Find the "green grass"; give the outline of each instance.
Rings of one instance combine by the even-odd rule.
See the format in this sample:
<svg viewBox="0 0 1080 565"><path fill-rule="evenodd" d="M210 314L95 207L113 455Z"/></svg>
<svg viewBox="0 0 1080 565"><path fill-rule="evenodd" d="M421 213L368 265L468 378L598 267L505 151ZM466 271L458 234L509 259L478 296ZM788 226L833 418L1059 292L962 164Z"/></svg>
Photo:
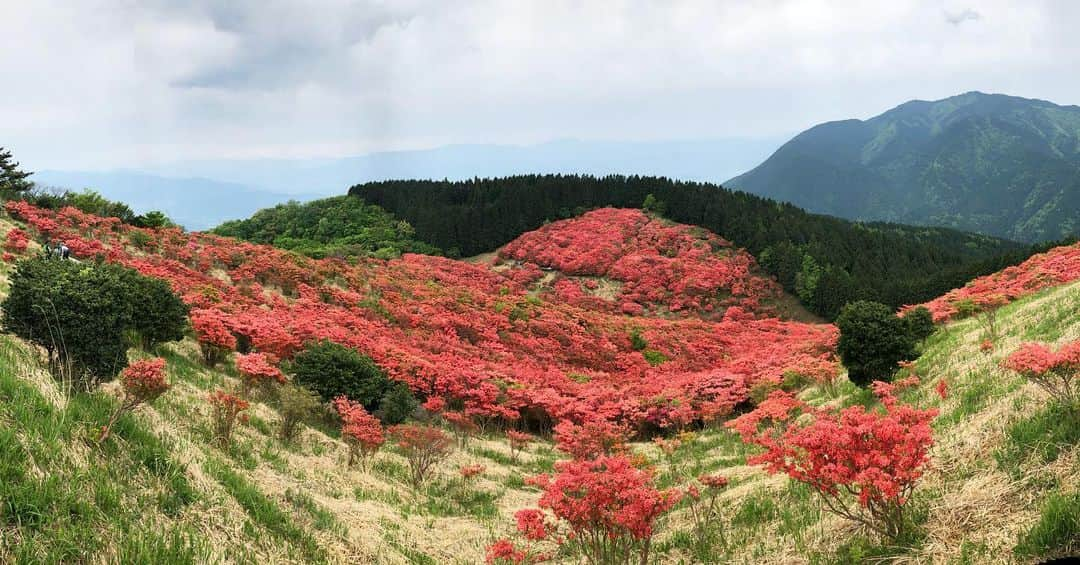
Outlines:
<svg viewBox="0 0 1080 565"><path fill-rule="evenodd" d="M1039 521L1023 535L1015 550L1016 555L1024 557L1060 557L1080 552L1080 491L1069 494L1052 493L1042 505Z"/></svg>
<svg viewBox="0 0 1080 565"><path fill-rule="evenodd" d="M1003 469L1017 474L1024 463L1030 460L1037 464L1043 464L1055 461L1062 452L1080 443L1080 410L1059 404L1050 404L1031 416L1015 422L1007 429L1005 444L994 454L999 466Z"/></svg>
<svg viewBox="0 0 1080 565"><path fill-rule="evenodd" d="M110 562L118 565L125 564L159 564L164 565L218 563L213 557L209 544L196 533L175 528L165 533L151 527L147 527L127 534L120 538L115 557ZM252 561L250 555L246 561Z"/></svg>
<svg viewBox="0 0 1080 565"><path fill-rule="evenodd" d="M283 511L276 503L243 477L236 473L220 460L210 459L204 465L204 470L218 481L225 489L244 509L253 523L270 533L273 537L288 543L290 547L298 550L307 562L324 563L328 561L325 551L309 533L295 523L290 515Z"/></svg>
<svg viewBox="0 0 1080 565"><path fill-rule="evenodd" d="M173 447L142 426L134 415L123 416L114 427L111 438L99 446L95 438L115 407L115 400L102 394L75 393L61 409L45 399L35 387L20 378L15 369L35 362L26 349L6 335L0 338L0 532L0 561L18 563L47 563L80 562L105 550L110 539L122 540L115 549L123 555L157 555L160 563L206 562L205 542L197 532L185 533L183 542L164 537L152 542L139 528L147 517L159 513L176 516L199 498L182 467L169 455Z"/></svg>

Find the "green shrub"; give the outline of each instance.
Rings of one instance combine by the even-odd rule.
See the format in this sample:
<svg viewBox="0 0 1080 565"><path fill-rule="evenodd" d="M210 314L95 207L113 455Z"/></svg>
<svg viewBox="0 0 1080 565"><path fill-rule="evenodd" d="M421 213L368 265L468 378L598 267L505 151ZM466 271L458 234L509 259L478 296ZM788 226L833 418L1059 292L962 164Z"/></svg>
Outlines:
<svg viewBox="0 0 1080 565"><path fill-rule="evenodd" d="M361 403L370 412L374 412L379 406L381 400L390 388L390 382L386 374L371 358L345 346L326 340L309 343L289 364L287 369L292 372L296 383L305 387L316 393L325 401L330 401L339 396L344 395L354 401Z"/></svg>
<svg viewBox="0 0 1080 565"><path fill-rule="evenodd" d="M46 349L50 368L55 375L68 379L75 388L88 390L97 382L112 380L127 364L128 336L139 336L138 342L158 343L182 338L186 320L186 309L163 282L149 279L132 270L116 265L78 263L44 258L35 258L19 262L11 279L11 290L3 305L3 328Z"/></svg>
<svg viewBox="0 0 1080 565"><path fill-rule="evenodd" d="M278 434L280 439L287 443L293 441L299 432L303 423L318 414L321 403L318 395L303 387L290 384L278 388L278 410L281 420Z"/></svg>
<svg viewBox="0 0 1080 565"><path fill-rule="evenodd" d="M393 384L381 399L379 408L374 414L386 425L394 425L402 423L410 417L418 406L418 401L413 395L408 386L403 383L398 382Z"/></svg>
<svg viewBox="0 0 1080 565"><path fill-rule="evenodd" d="M652 366L658 366L669 359L663 353L659 351L647 349L641 352L647 362Z"/></svg>
<svg viewBox="0 0 1080 565"><path fill-rule="evenodd" d="M899 318L885 305L869 301L856 301L845 306L835 322L841 332L837 348L843 362L849 371L849 378L854 384L865 387L875 380L889 380L897 369L897 362L914 358L917 354L914 347L915 343L904 320Z"/></svg>
<svg viewBox="0 0 1080 565"><path fill-rule="evenodd" d="M640 351L644 350L648 347L648 343L641 334L639 329L634 329L630 334L630 342L632 349L636 351Z"/></svg>
<svg viewBox="0 0 1080 565"><path fill-rule="evenodd" d="M921 342L934 333L935 328L931 312L926 307L920 306L907 312L902 318L908 329L908 333L914 341Z"/></svg>

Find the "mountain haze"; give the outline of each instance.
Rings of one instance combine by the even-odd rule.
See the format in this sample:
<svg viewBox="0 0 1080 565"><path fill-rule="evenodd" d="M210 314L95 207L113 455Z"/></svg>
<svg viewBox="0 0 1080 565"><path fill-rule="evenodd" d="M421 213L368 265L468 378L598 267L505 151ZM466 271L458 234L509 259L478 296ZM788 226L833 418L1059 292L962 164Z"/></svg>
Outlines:
<svg viewBox="0 0 1080 565"><path fill-rule="evenodd" d="M1080 107L1003 95L971 92L937 101L910 101L866 121L853 119L820 124L794 137L758 167L725 183L729 187L794 203L811 211L855 219L882 220L951 227L1025 241L1044 241L1080 233Z"/></svg>

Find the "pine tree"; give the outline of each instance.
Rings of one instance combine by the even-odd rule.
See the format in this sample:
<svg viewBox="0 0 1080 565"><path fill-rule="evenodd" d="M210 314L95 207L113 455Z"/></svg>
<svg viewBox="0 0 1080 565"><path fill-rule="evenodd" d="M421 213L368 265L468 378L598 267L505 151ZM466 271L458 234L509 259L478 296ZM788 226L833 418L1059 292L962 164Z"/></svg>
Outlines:
<svg viewBox="0 0 1080 565"><path fill-rule="evenodd" d="M19 170L19 163L14 161L11 151L0 147L0 193L15 194L21 193L29 190L35 185L32 182L25 179L34 173Z"/></svg>

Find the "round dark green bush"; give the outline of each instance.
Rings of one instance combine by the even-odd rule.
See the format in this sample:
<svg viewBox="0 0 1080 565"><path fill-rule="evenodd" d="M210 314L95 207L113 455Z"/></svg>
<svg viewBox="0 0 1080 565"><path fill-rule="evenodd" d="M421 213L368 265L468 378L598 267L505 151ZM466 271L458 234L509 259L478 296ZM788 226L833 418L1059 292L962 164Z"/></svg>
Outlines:
<svg viewBox="0 0 1080 565"><path fill-rule="evenodd" d="M844 364L848 370L849 379L855 384L864 387L876 380L889 381L897 369L899 361L911 359L916 356L915 341L912 337L907 323L895 315L889 307L879 303L868 301L855 301L844 306L835 322L840 331L838 351Z"/></svg>
<svg viewBox="0 0 1080 565"><path fill-rule="evenodd" d="M292 372L295 382L318 394L325 401L330 401L339 396L343 395L364 405L369 412L374 412L379 406L381 400L388 391L391 383L386 374L371 358L347 347L328 340L323 340L310 343L289 362L288 370Z"/></svg>

